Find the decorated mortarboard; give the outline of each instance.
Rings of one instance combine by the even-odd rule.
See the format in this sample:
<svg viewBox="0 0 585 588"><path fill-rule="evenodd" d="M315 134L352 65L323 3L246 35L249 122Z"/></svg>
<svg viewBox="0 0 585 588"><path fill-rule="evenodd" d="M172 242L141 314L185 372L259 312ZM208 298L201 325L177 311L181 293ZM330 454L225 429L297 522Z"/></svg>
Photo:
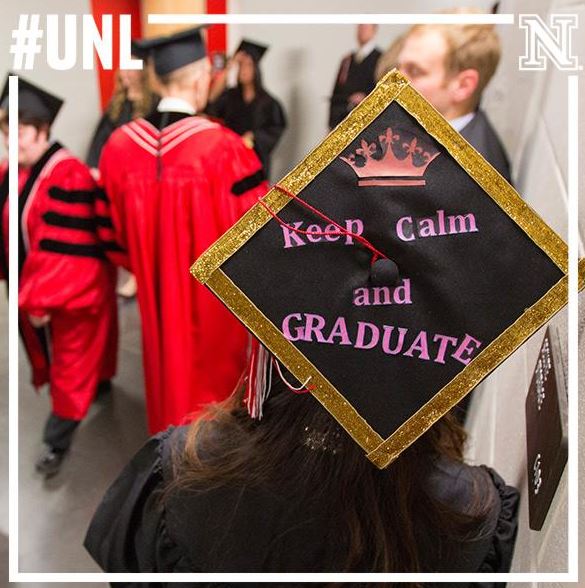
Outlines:
<svg viewBox="0 0 585 588"><path fill-rule="evenodd" d="M237 53L241 51L246 53L257 63L259 62L265 53L267 51L268 47L249 40L243 39L235 52Z"/></svg>
<svg viewBox="0 0 585 588"><path fill-rule="evenodd" d="M166 75L184 66L204 58L207 54L204 40L201 34L203 26L192 28L169 35L150 39L143 39L139 44L139 50L146 51L153 60L155 72L158 76Z"/></svg>
<svg viewBox="0 0 585 588"><path fill-rule="evenodd" d="M62 107L64 100L56 96L18 75L18 106L19 116L23 118L33 118L51 125ZM0 108L7 111L8 105L8 76L7 76L0 99ZM7 75L16 75L10 73Z"/></svg>
<svg viewBox="0 0 585 588"><path fill-rule="evenodd" d="M274 356L308 389L362 448L377 467L384 468L455 405L567 302L568 280L567 245L523 200L509 183L395 70L380 81L374 91L312 152L196 261L191 272L212 290ZM579 288L585 285L585 260L579 262Z"/></svg>

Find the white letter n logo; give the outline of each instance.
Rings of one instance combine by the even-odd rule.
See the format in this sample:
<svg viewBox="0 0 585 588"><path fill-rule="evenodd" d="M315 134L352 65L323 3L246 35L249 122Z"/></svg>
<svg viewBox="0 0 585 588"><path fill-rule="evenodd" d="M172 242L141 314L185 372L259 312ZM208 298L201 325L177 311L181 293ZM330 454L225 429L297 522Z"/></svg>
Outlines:
<svg viewBox="0 0 585 588"><path fill-rule="evenodd" d="M550 14L550 29L537 14L524 14L519 16L519 26L526 30L525 43L525 54L519 58L519 70L545 70L547 66L547 57L553 61L560 70L575 70L579 68L577 57L571 54L571 32L578 27L577 14Z"/></svg>

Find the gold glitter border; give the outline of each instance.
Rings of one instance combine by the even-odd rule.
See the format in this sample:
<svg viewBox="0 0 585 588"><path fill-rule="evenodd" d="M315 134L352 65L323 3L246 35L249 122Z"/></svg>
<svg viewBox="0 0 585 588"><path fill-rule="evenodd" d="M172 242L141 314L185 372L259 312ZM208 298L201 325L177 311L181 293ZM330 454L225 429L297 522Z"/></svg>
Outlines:
<svg viewBox="0 0 585 588"><path fill-rule="evenodd" d="M443 146L465 171L506 213L529 237L536 245L542 249L565 275L568 271L568 246L522 198L514 188L451 126L412 86L408 85L396 98L396 102L418 121L421 126Z"/></svg>
<svg viewBox="0 0 585 588"><path fill-rule="evenodd" d="M267 348L282 362L300 382L306 382L309 377L316 388L312 393L365 451L369 459L379 468L387 467L396 457L457 403L486 376L567 303L568 247L562 240L522 199L498 172L474 149L467 149L468 142L411 87L407 79L394 70L381 79L374 91L317 147L279 183L292 193L298 194L395 100L432 136L441 143L459 164L557 266L566 275L486 348L463 370L389 437L384 440L316 368L268 319L219 267L272 218L262 205L256 204L230 229L202 254L191 268L191 273L202 283L207 285ZM273 188L262 199L275 214L292 199L281 191ZM585 288L585 258L579 261L579 290Z"/></svg>
<svg viewBox="0 0 585 588"><path fill-rule="evenodd" d="M244 324L271 352L274 356L282 362L298 381L316 388L310 392L315 397L366 452L373 452L384 442L383 438L369 426L365 420L355 409L317 369L254 304L220 268L210 276L206 284Z"/></svg>
<svg viewBox="0 0 585 588"><path fill-rule="evenodd" d="M522 314L518 319L490 344L467 366L377 448L366 456L378 467L384 468L397 458L401 452L429 429L434 423L459 402L491 372L524 343L529 337L567 304L568 296L568 276L563 276L544 296ZM579 266L579 290L585 286L585 259L581 259Z"/></svg>

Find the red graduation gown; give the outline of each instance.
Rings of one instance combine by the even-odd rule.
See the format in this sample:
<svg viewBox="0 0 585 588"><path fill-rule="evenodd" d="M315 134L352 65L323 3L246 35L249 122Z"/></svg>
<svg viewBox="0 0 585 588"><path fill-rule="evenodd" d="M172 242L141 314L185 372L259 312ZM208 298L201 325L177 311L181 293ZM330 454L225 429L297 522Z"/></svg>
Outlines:
<svg viewBox="0 0 585 588"><path fill-rule="evenodd" d="M177 113L157 114L158 118L170 118L171 124L165 125L153 117L156 126L144 119L138 119L116 130L102 151L100 173L105 191L111 203L111 213L117 240L128 253L129 268L136 275L143 336L143 357L149 431L154 433L192 417L206 403L223 400L233 391L245 366L247 347L247 334L244 328L222 304L190 275L189 268L197 257L233 224L267 189L258 158L235 133L202 117L181 116Z"/></svg>
<svg viewBox="0 0 585 588"><path fill-rule="evenodd" d="M24 344L31 363L33 384L37 387L49 382L54 414L65 419L80 420L86 415L100 380L112 378L116 370L117 318L115 291L115 269L107 260L97 238L94 201L97 187L87 167L59 144L55 142L32 168L19 170L19 325ZM5 162L0 171L0 187L2 214L0 277L8 279L8 179L7 166ZM51 321L45 329L35 329L28 319L28 315L42 316L49 314Z"/></svg>

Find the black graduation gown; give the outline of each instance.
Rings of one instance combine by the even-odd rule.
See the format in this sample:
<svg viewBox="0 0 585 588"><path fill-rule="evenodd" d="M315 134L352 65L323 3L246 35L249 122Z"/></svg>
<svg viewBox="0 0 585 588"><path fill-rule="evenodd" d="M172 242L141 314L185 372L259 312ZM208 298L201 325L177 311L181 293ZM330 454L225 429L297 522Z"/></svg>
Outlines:
<svg viewBox="0 0 585 588"><path fill-rule="evenodd" d="M501 142L483 110L478 109L474 117L460 132L463 137L511 184L511 173L509 161Z"/></svg>
<svg viewBox="0 0 585 588"><path fill-rule="evenodd" d="M374 89L376 82L375 75L376 65L382 53L375 47L362 61L358 63L355 58L355 53L348 55L342 60L336 79L335 85L331 97L329 117L329 128L332 129L344 119L353 108L348 102L348 98L353 94L357 92L361 92L367 95Z"/></svg>
<svg viewBox="0 0 585 588"><path fill-rule="evenodd" d="M326 534L332 526L325 505L298 504L293 488L279 488L271 491L243 486L213 489L206 492L182 491L160 506L160 493L172 478L172 452L183 444L185 431L184 427L162 433L148 441L107 492L92 521L85 540L85 548L106 572L314 572L337 571L343 556L342 546ZM442 459L429 479L438 499L451 505L460 505L463 513L471 499L471 489L475 483L487 499L493 498L494 507L477 536L468 542L454 544L431 529L419 529L423 570L451 572L505 572L510 568L517 524L518 491L505 484L496 472L486 467L473 467Z"/></svg>
<svg viewBox="0 0 585 588"><path fill-rule="evenodd" d="M270 172L270 157L272 152L286 128L286 118L281 104L265 90L261 90L252 102L246 103L243 98L240 88L232 88L224 91L207 109L208 114L220 118L228 128L241 135L249 131L254 132L254 148L262 163L267 177Z"/></svg>

